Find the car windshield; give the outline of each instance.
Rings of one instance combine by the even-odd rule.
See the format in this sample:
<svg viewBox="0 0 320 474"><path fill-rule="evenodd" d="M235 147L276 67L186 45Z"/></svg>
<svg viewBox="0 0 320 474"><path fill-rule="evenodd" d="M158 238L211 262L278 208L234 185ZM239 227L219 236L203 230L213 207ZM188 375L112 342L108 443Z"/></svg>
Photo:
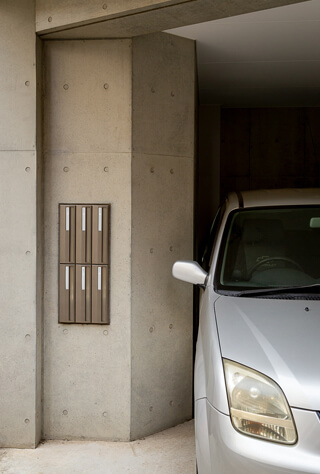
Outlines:
<svg viewBox="0 0 320 474"><path fill-rule="evenodd" d="M304 207L261 208L243 209L231 213L227 222L221 247L215 281L217 290L236 291L246 291L251 292L255 289L276 289L289 287L293 288L320 285L320 206Z"/></svg>

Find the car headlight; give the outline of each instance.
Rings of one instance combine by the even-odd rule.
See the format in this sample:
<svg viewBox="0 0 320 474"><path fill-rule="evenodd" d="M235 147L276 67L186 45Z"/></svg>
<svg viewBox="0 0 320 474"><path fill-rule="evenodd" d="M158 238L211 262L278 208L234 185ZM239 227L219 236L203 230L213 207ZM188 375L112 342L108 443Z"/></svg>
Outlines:
<svg viewBox="0 0 320 474"><path fill-rule="evenodd" d="M279 386L269 378L260 373L232 361L223 359L230 413L232 422L235 429L245 434L271 441L288 444L294 444L297 440L297 435L292 414L285 397Z"/></svg>

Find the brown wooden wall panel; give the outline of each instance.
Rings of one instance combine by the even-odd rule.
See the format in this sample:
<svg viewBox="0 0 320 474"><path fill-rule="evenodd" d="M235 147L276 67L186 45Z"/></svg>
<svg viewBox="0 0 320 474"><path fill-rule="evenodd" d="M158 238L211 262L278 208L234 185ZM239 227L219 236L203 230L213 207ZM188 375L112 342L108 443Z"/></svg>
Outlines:
<svg viewBox="0 0 320 474"><path fill-rule="evenodd" d="M221 149L220 162L221 200L229 192L235 190L239 191L253 189L300 187L320 187L320 136L318 132L320 125L320 108L272 108L232 109L221 109Z"/></svg>
<svg viewBox="0 0 320 474"><path fill-rule="evenodd" d="M238 189L247 184L250 174L250 111L247 109L223 109L221 112L221 121L220 174L221 178L220 183L220 192L221 196L225 196L234 186Z"/></svg>
<svg viewBox="0 0 320 474"><path fill-rule="evenodd" d="M267 109L252 109L250 112L251 117L250 134L250 176L253 178L259 178L270 177L274 178L291 176L290 177L302 176L304 173L304 110L299 108L271 108Z"/></svg>

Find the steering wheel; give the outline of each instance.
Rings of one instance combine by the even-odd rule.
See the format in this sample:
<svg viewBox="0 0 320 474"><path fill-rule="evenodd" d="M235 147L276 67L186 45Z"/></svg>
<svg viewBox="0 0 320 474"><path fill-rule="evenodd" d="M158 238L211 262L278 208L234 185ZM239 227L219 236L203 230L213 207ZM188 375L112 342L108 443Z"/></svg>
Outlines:
<svg viewBox="0 0 320 474"><path fill-rule="evenodd" d="M247 276L249 280L251 278L253 273L261 266L269 262L276 261L274 262L282 261L286 262L294 266L299 270L303 272L303 270L301 266L295 261L289 258L285 257L268 257L264 259L255 264L248 272Z"/></svg>

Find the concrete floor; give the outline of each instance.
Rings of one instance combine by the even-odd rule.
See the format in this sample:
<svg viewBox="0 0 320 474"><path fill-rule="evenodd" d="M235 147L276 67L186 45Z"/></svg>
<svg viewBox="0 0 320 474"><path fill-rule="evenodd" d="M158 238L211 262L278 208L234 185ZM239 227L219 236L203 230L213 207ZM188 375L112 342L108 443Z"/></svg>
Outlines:
<svg viewBox="0 0 320 474"><path fill-rule="evenodd" d="M10 449L6 448L0 449L0 473L19 474L70 474L77 473L92 474L96 473L107 474L129 473L150 474L195 474L195 466L194 422L190 421L173 428L134 442L116 442L52 441L42 442L37 449Z"/></svg>

